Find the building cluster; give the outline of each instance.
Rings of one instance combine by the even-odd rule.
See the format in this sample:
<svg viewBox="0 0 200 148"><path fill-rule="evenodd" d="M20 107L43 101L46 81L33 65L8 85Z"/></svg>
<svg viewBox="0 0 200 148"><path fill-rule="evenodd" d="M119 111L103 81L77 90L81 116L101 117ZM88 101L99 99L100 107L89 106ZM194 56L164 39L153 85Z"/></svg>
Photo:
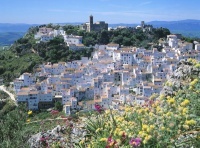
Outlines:
<svg viewBox="0 0 200 148"><path fill-rule="evenodd" d="M120 48L119 44L97 45L95 47L96 49L93 54L91 59L86 58L84 57L80 60L68 62L60 62L55 64L45 63L38 67L33 74L26 73L22 74L19 78L14 81L14 87L17 97L17 103L26 102L29 109L49 108L54 102L59 101L63 104L66 114L70 114L71 110L76 109L90 110L95 108L95 104L101 105L104 108L109 108L118 109L122 103L132 103L134 102L142 104L152 95L156 93L159 94L162 88L163 84L176 68L177 63L182 59L194 58L195 59L200 60L200 46L198 43L195 49L193 49L193 44L180 41L175 35L168 35L167 40L160 43L163 47L162 52L159 52L155 47L151 50L147 50L143 48L127 47Z"/></svg>
<svg viewBox="0 0 200 148"><path fill-rule="evenodd" d="M91 15L89 19L89 22L87 22L81 25L81 29L84 30L86 30L88 32L95 31L108 30L108 23L106 23L103 21L99 21L95 23L93 23L93 16Z"/></svg>
<svg viewBox="0 0 200 148"><path fill-rule="evenodd" d="M60 28L57 30L52 28L43 27L39 28L39 31L35 34L34 38L38 40L38 39L42 42L47 42L53 39L58 36L62 36L64 38L64 42L66 43L70 50L75 50L73 51L79 50L85 48L85 47L82 43L82 36L68 35L66 33L62 28Z"/></svg>

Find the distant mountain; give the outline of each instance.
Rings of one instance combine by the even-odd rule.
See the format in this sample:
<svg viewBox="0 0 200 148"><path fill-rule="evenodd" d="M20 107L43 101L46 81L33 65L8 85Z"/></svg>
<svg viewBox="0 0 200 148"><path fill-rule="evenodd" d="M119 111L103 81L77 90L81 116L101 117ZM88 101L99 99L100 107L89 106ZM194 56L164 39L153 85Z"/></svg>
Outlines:
<svg viewBox="0 0 200 148"><path fill-rule="evenodd" d="M199 37L200 39L200 20L183 20L179 21L155 21L147 22L146 24L154 25L152 26L156 28L160 27L167 28L173 33L180 33L185 36L192 37ZM120 23L118 24L109 24L109 27L126 26L129 27L134 27L140 24L128 24Z"/></svg>
<svg viewBox="0 0 200 148"><path fill-rule="evenodd" d="M27 32L28 29L33 26L37 26L39 24L18 24L4 23L0 23L0 32Z"/></svg>
<svg viewBox="0 0 200 148"><path fill-rule="evenodd" d="M192 37L200 37L200 20L182 20L180 21L155 21L149 22L146 24L150 24L154 26L155 27L162 27L167 28L173 33L180 33L185 36Z"/></svg>
<svg viewBox="0 0 200 148"><path fill-rule="evenodd" d="M167 28L173 33L179 33L185 36L192 37L199 37L200 39L200 20L183 20L179 21L154 21L148 22L145 24L149 24L154 26L155 28L160 27ZM42 25L40 24L16 24L4 23L0 23L0 45L4 45L11 44L16 40L23 36L28 29L33 26ZM109 27L125 26L130 27L135 27L140 24L133 24L120 23L116 24L109 24ZM76 22L72 23L55 23L61 25L67 25L65 24L72 25L78 25L83 24L80 22Z"/></svg>
<svg viewBox="0 0 200 148"><path fill-rule="evenodd" d="M0 46L4 46L13 44L14 42L15 41L20 38L24 36L25 32L0 32Z"/></svg>

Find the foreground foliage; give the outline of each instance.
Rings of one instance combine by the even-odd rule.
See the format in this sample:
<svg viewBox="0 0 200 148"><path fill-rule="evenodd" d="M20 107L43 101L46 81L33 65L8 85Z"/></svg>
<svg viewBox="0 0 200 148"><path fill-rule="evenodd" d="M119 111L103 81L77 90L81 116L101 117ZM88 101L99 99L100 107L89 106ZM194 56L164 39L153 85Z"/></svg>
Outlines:
<svg viewBox="0 0 200 148"><path fill-rule="evenodd" d="M119 110L107 110L103 113L98 115L94 118L88 119L86 128L88 132L88 136L79 143L79 147L87 147L98 148L104 147L108 148L129 147L160 147L158 148L167 147L200 147L200 110L199 106L200 102L200 78L191 74L190 83L188 83L181 89L177 90L176 94L172 96L167 96L161 95L156 99L152 98L143 105L141 106L133 103L132 105L126 105ZM200 68L200 63L193 62L194 66Z"/></svg>

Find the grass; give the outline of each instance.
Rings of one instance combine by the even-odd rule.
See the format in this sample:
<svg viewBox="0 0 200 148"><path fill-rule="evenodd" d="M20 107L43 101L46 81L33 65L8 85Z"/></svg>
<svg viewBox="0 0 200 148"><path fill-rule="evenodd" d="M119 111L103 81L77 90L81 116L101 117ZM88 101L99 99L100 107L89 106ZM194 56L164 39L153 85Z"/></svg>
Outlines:
<svg viewBox="0 0 200 148"><path fill-rule="evenodd" d="M64 125L65 123L63 119L57 119L55 118L60 118L62 116L66 116L64 112L59 112L56 116L52 116L50 112L40 112L38 113L36 112L34 113L29 117L26 119L31 119L29 120L31 121L26 123L24 128L26 128L23 130L28 131L33 134L43 131L46 131L52 129L58 125Z"/></svg>

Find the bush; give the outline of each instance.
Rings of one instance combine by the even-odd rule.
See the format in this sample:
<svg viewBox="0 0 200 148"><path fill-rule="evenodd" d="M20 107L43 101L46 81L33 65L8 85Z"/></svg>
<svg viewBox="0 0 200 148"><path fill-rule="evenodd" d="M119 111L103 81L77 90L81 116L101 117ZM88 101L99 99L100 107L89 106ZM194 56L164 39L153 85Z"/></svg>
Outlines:
<svg viewBox="0 0 200 148"><path fill-rule="evenodd" d="M56 102L55 105L55 109L59 111L62 111L63 109L63 107L61 103L60 102Z"/></svg>

